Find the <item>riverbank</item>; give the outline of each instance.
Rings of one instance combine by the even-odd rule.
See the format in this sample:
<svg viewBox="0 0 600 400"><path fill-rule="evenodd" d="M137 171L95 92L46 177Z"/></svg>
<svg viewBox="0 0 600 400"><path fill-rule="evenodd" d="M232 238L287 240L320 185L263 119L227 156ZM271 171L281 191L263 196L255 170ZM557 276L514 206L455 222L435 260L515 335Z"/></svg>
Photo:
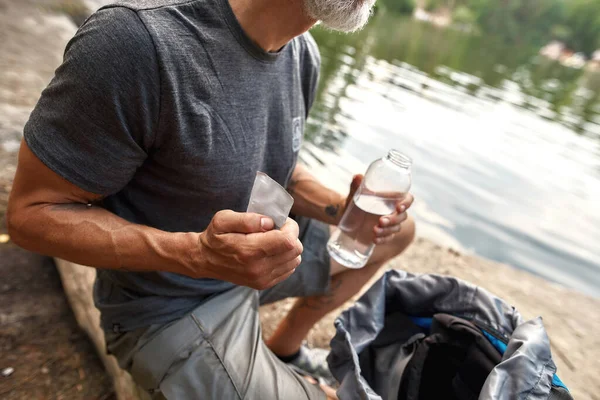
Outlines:
<svg viewBox="0 0 600 400"><path fill-rule="evenodd" d="M31 382L47 382L42 371L49 359L55 359L55 365L70 366L67 361L78 356L84 371L70 380L56 381L49 386L41 386L51 398L69 389L68 399L90 399L90 392L100 398L106 389L105 375L97 368L98 362L90 346L73 345L69 335L55 335L51 332L77 328L56 280L56 271L45 259L15 248L10 244L0 244L1 271L8 286L1 288L2 316L0 331L2 358L0 368L13 367L16 373L7 378L0 378L0 392L17 387L8 398L19 399L40 398L31 386ZM527 318L542 315L552 341L554 357L559 368L559 375L570 388L576 399L600 400L600 341L596 334L600 327L600 301L549 282L520 270L477 257L463 255L420 238L405 254L390 263L390 268L402 268L412 272L449 274L472 282L485 288L512 303ZM3 217L16 163L16 156L23 126L42 89L46 86L60 62L66 41L75 33L75 26L66 16L49 12L55 2L48 0L0 0L0 74L0 222L0 233L4 233ZM291 305L290 300L260 309L266 336L272 331L276 322ZM332 323L336 312L315 327L308 338L310 345L326 347L333 333ZM53 327L43 335L24 335L26 331L37 332L40 326ZM39 358L27 357L27 351L39 353ZM42 293L51 293L55 300L49 301ZM10 364L4 365L9 359L4 354L11 355ZM94 382L104 382L99 386L93 386ZM31 321L29 326L22 321Z"/></svg>

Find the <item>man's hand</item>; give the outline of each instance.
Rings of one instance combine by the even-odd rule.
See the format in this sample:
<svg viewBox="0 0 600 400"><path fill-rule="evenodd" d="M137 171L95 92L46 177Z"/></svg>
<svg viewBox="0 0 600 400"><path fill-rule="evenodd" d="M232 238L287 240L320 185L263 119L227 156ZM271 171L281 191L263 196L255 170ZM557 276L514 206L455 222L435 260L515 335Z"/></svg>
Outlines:
<svg viewBox="0 0 600 400"><path fill-rule="evenodd" d="M331 387L324 384L319 384L319 386L326 396L326 400L339 400L335 390ZM318 384L316 380L313 377L309 376L304 376L302 377L310 383L314 385Z"/></svg>
<svg viewBox="0 0 600 400"><path fill-rule="evenodd" d="M298 238L298 224L290 218L280 230L274 230L274 223L272 219L255 213L239 213L229 210L217 212L213 218L207 229L200 235L201 254L202 276L206 276L261 290L271 287L284 280L292 274L301 261L302 245Z"/></svg>
<svg viewBox="0 0 600 400"><path fill-rule="evenodd" d="M407 212L414 200L414 198L409 192L405 197L397 202L395 212L389 215L383 216L379 219L378 224L373 228L374 234L374 244L380 244L391 241L395 234L401 231L401 223L407 219ZM347 197L344 212L353 198L355 193L361 185L363 179L363 175L355 175L350 185L350 191Z"/></svg>

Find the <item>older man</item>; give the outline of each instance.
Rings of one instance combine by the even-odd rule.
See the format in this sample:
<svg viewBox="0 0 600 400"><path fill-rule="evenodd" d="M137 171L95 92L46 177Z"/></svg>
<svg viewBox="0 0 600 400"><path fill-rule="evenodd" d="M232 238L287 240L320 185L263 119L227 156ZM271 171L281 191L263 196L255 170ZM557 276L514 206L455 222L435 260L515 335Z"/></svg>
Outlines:
<svg viewBox="0 0 600 400"><path fill-rule="evenodd" d="M373 1L369 0L133 0L102 8L83 25L67 47L63 63L39 101L26 127L8 212L9 232L16 243L28 249L97 268L95 296L109 350L143 387L157 398L178 399L220 398L295 399L323 397L326 387L311 384L299 374L329 377L323 353L302 347L303 338L318 320L355 294L384 262L404 250L414 237L414 224L406 215L412 196L397 205L396 213L381 218L373 230L373 240L379 245L366 268L349 271L329 259L325 247L331 225L336 225L347 203L347 197L327 189L296 162L305 119L314 100L320 62L318 50L307 30L320 19L325 26L344 31L358 30L368 19ZM292 218L279 230L269 217L245 212L255 173L260 169L288 189L295 199ZM261 339L257 305L287 297L301 297L266 344ZM350 192L361 182L358 175L351 184Z"/></svg>

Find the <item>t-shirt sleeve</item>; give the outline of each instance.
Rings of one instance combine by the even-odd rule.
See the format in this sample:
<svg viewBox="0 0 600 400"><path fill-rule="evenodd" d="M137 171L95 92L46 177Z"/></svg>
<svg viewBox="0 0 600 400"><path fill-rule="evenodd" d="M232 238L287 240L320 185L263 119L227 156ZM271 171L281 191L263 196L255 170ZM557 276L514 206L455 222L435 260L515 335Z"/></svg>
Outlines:
<svg viewBox="0 0 600 400"><path fill-rule="evenodd" d="M316 98L320 72L321 60L319 49L313 37L308 32L304 34L304 48L302 60L302 75L303 89L305 101L305 107L307 116Z"/></svg>
<svg viewBox="0 0 600 400"><path fill-rule="evenodd" d="M89 192L104 195L116 193L128 183L145 160L153 144L160 108L160 78L156 52L151 38L143 23L134 11L121 7L115 7L102 10L93 15L79 30L66 47L63 64L56 70L55 77L43 92L24 129L24 137L29 147L44 164L68 181Z"/></svg>

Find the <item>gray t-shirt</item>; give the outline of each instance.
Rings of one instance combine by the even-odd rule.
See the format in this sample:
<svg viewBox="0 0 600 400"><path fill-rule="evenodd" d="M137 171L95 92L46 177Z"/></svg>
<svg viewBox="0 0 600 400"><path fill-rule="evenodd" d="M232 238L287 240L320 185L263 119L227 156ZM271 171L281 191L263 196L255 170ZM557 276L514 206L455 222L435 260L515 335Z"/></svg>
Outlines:
<svg viewBox="0 0 600 400"><path fill-rule="evenodd" d="M295 165L307 114L315 96L320 60L316 44L308 33L297 37L276 53L266 53L245 34L226 0L132 0L101 9L86 22L67 46L63 62L49 86L43 93L25 128L25 138L32 151L52 170L84 190L104 195L103 206L126 220L173 232L203 231L217 211L225 209L245 212L256 171L263 171L285 187ZM193 309L209 296L230 289L234 284L217 280L197 279L165 272L138 273L113 270L99 270L94 292L96 303L102 314L102 325L105 330L126 331L179 318Z"/></svg>

